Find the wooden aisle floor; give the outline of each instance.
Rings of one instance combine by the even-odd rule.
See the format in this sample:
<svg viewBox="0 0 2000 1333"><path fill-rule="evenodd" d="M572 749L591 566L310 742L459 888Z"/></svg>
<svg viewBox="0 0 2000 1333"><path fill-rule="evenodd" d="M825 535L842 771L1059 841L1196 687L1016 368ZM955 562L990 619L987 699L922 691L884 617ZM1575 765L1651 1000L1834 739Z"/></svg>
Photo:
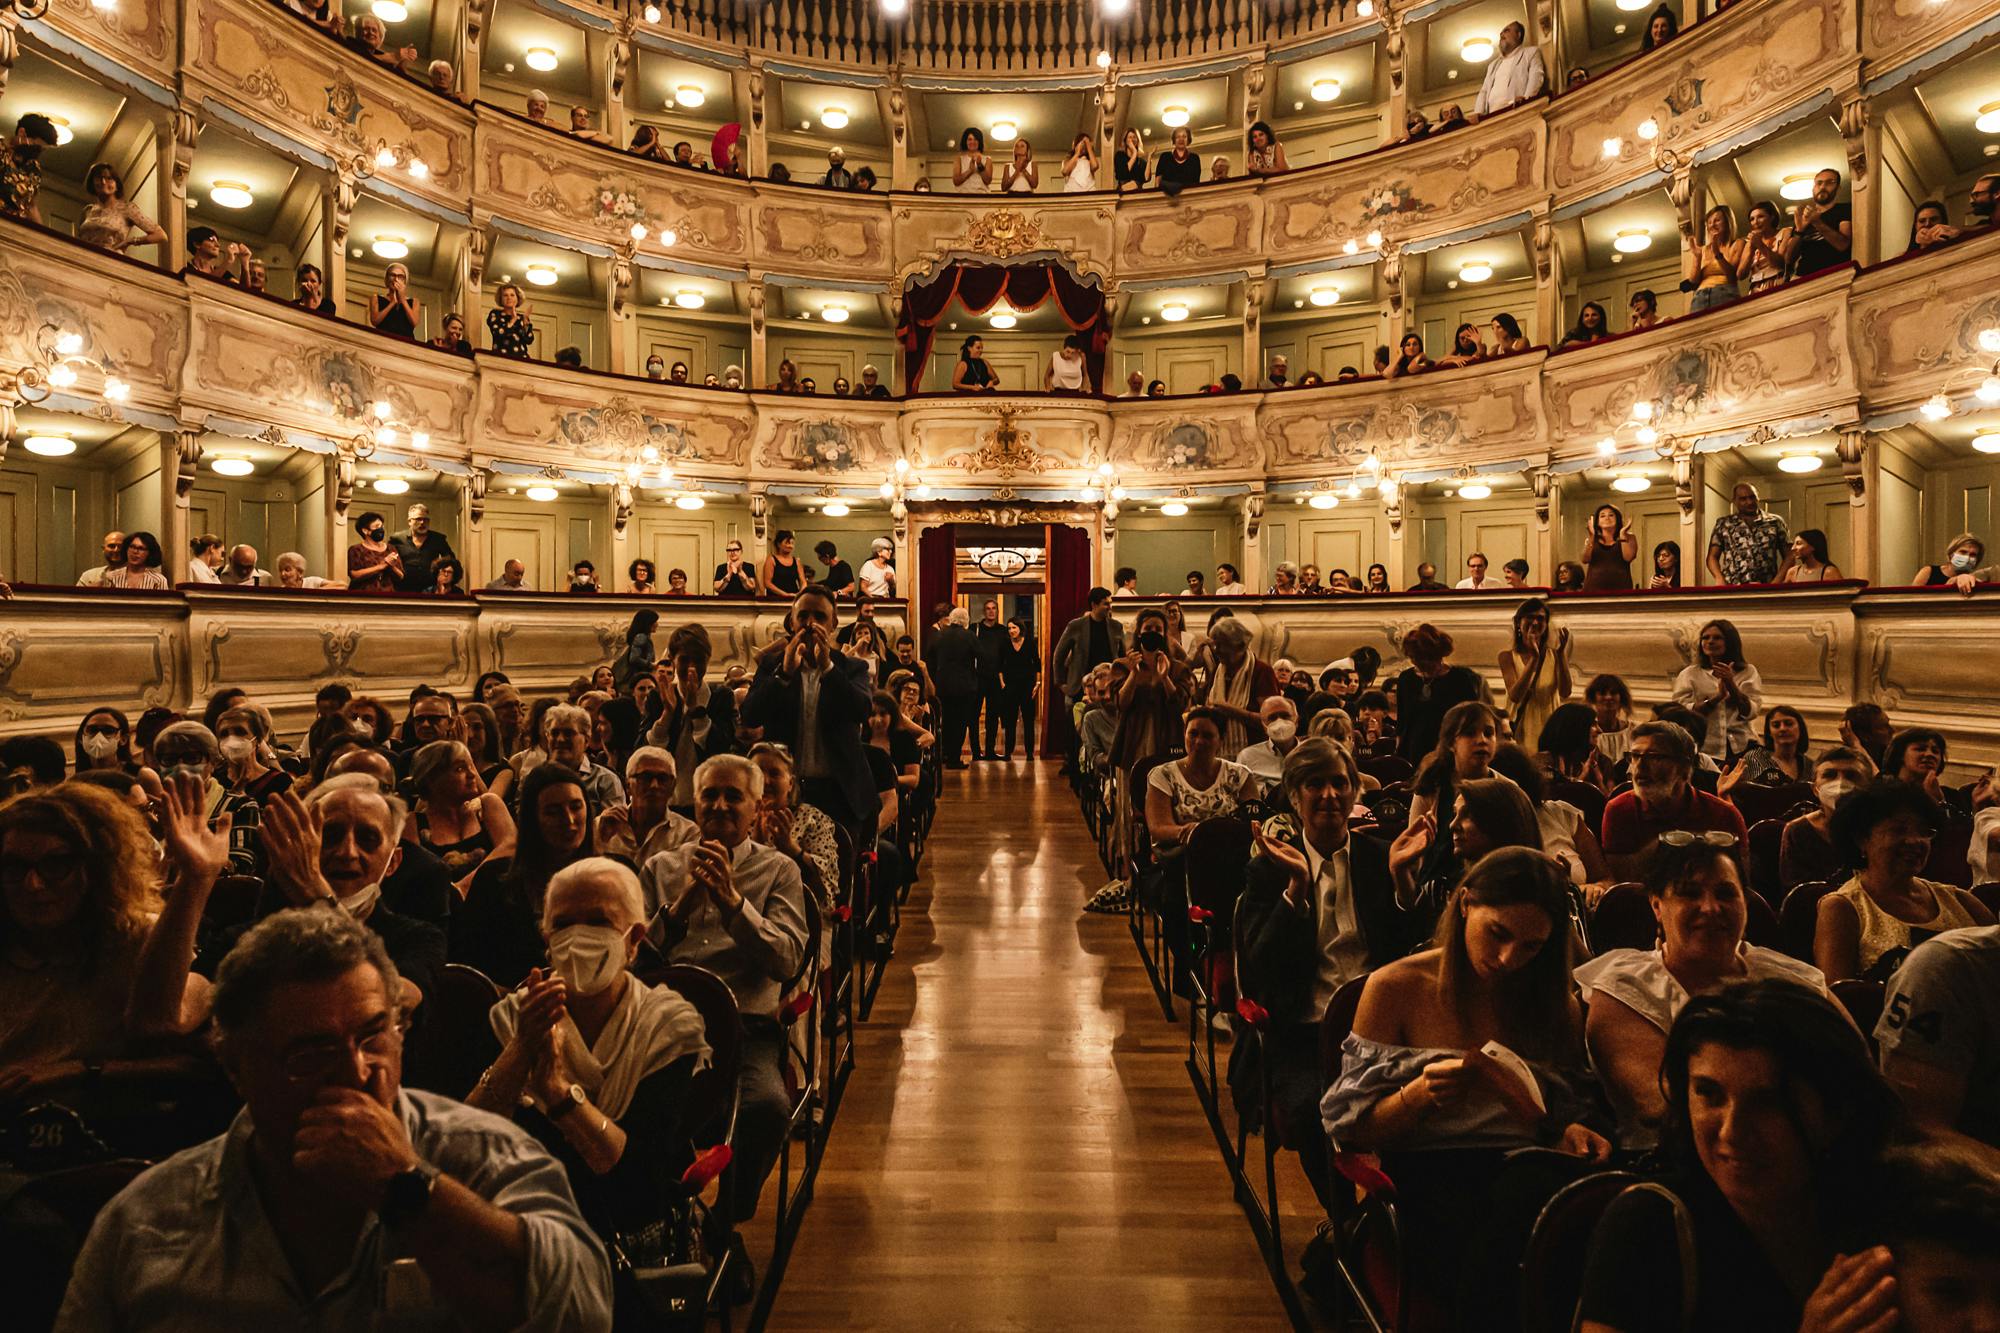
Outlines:
<svg viewBox="0 0 2000 1333"><path fill-rule="evenodd" d="M895 956L858 1045L858 1061L769 1327L780 1329L1046 1329L1257 1330L1288 1327L1183 1064L1186 1022L1168 1025L1158 1007L1123 918L1082 914L1080 905L1103 878L1093 844L1056 763L1015 760L948 773L921 880L905 907Z"/></svg>

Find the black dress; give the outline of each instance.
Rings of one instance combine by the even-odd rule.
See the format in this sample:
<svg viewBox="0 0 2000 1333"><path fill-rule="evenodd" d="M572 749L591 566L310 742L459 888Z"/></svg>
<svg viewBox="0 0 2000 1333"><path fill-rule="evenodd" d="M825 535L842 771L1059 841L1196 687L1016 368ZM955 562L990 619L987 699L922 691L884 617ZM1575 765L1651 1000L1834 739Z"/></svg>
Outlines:
<svg viewBox="0 0 2000 1333"><path fill-rule="evenodd" d="M391 300L387 310L375 328L380 332L406 337L413 337L415 332L415 324L403 300Z"/></svg>
<svg viewBox="0 0 2000 1333"><path fill-rule="evenodd" d="M1462 666L1452 666L1434 680L1423 677L1413 668L1407 668L1396 678L1397 724L1401 737L1399 748L1402 756L1414 764L1435 749L1444 715L1456 704L1481 699L1481 680L1475 671Z"/></svg>
<svg viewBox="0 0 2000 1333"><path fill-rule="evenodd" d="M998 382L989 366L983 359L969 356L962 359L966 368L962 378L965 385L972 387L981 387Z"/></svg>
<svg viewBox="0 0 2000 1333"><path fill-rule="evenodd" d="M773 556L769 585L770 589L792 595L799 593L803 588L801 572L796 557L788 563L780 557Z"/></svg>

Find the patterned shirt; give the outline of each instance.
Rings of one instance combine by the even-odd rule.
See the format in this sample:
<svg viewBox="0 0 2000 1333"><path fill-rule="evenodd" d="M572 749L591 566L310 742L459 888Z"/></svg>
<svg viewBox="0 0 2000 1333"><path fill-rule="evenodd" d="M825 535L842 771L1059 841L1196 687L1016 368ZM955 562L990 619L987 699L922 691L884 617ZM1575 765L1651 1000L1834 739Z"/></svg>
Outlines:
<svg viewBox="0 0 2000 1333"><path fill-rule="evenodd" d="M510 316L498 308L488 312L486 319L493 350L501 355L525 358L529 353L534 334L532 322L518 312Z"/></svg>
<svg viewBox="0 0 2000 1333"><path fill-rule="evenodd" d="M19 220L28 220L30 212L35 206L42 180L42 167L38 160L23 161L10 147L0 151L0 215Z"/></svg>
<svg viewBox="0 0 2000 1333"><path fill-rule="evenodd" d="M1733 512L1717 520L1711 533L1710 548L1717 551L1724 583L1736 585L1773 583L1782 565L1790 540L1785 521L1768 510L1747 517Z"/></svg>

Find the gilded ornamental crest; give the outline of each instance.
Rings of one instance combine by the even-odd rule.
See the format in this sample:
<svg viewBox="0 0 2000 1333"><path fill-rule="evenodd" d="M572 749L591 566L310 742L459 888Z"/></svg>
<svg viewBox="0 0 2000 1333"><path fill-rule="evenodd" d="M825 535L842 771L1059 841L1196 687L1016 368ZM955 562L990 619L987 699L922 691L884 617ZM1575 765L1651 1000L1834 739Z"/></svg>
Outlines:
<svg viewBox="0 0 2000 1333"><path fill-rule="evenodd" d="M1002 209L990 211L972 223L966 234L966 247L976 252L1000 258L1008 258L1032 251L1051 248L1039 224L1032 216L1019 211Z"/></svg>

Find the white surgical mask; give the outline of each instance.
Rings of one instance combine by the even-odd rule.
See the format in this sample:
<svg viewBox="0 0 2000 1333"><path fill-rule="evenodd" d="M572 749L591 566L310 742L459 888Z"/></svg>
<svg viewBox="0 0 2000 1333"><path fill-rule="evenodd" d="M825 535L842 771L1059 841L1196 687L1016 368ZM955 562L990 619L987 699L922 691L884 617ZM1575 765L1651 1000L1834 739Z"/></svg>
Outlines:
<svg viewBox="0 0 2000 1333"><path fill-rule="evenodd" d="M1268 738L1273 742L1280 744L1288 743L1295 738L1297 731L1297 722L1291 718L1278 717L1265 722L1264 728Z"/></svg>
<svg viewBox="0 0 2000 1333"><path fill-rule="evenodd" d="M381 883L377 881L368 884L351 894L339 897L338 901L341 908L353 917L358 918L365 916L379 899L381 892Z"/></svg>
<svg viewBox="0 0 2000 1333"><path fill-rule="evenodd" d="M1962 573L1971 572L1976 563L1976 557L1970 552L1960 551L1952 554L1951 559L1951 564L1954 570Z"/></svg>
<svg viewBox="0 0 2000 1333"><path fill-rule="evenodd" d="M357 718L350 721L350 729L354 734L365 737L372 737L374 730L373 723L363 718Z"/></svg>
<svg viewBox="0 0 2000 1333"><path fill-rule="evenodd" d="M220 740L219 744L223 757L233 763L241 763L251 758L254 753L255 743L247 737L231 736Z"/></svg>
<svg viewBox="0 0 2000 1333"><path fill-rule="evenodd" d="M209 777L207 765L199 763L185 763L166 766L162 775L169 779L177 779L181 777L189 777L204 781Z"/></svg>
<svg viewBox="0 0 2000 1333"><path fill-rule="evenodd" d="M1856 788L1856 784L1847 780L1835 778L1824 781L1816 786L1816 794L1823 809L1829 813L1833 812L1841 798Z"/></svg>
<svg viewBox="0 0 2000 1333"><path fill-rule="evenodd" d="M82 746L84 753L93 761L101 761L113 755L117 749L117 741L116 736L91 734L83 737Z"/></svg>
<svg viewBox="0 0 2000 1333"><path fill-rule="evenodd" d="M595 995L611 985L625 969L625 932L607 926L575 925L558 930L549 941L549 954L554 969L570 989L581 995Z"/></svg>

